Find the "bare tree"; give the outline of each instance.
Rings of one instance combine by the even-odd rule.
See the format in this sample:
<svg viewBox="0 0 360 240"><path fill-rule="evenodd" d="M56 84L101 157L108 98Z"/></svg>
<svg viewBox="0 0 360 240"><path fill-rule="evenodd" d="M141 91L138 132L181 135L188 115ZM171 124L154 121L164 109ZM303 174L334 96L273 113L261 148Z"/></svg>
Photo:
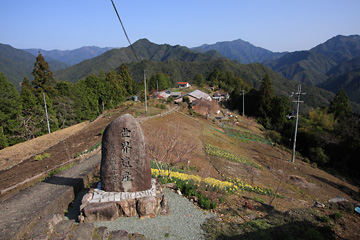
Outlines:
<svg viewBox="0 0 360 240"><path fill-rule="evenodd" d="M186 162L188 168L189 166L191 157L198 151L198 148L194 142L190 139L180 139L180 130L178 126L173 129L164 129L152 130L149 135L147 143L148 152L151 158L155 162L157 169L161 172L168 169L168 176L165 177L170 177L171 172L177 163Z"/></svg>

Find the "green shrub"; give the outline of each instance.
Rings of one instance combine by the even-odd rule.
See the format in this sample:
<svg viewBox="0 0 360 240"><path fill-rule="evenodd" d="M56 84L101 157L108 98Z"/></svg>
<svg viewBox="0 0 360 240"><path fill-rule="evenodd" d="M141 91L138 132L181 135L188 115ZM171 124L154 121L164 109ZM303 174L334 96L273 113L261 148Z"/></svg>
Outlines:
<svg viewBox="0 0 360 240"><path fill-rule="evenodd" d="M281 143L281 134L277 132L272 130L268 130L266 133L266 138L276 143Z"/></svg>
<svg viewBox="0 0 360 240"><path fill-rule="evenodd" d="M326 223L330 221L330 217L326 215L322 216L319 217L321 222L322 222Z"/></svg>
<svg viewBox="0 0 360 240"><path fill-rule="evenodd" d="M334 212L336 213L332 213L330 216L333 220L337 220L343 217L343 214L339 212Z"/></svg>
<svg viewBox="0 0 360 240"><path fill-rule="evenodd" d="M162 109L166 109L167 108L165 104L156 104L155 107Z"/></svg>
<svg viewBox="0 0 360 240"><path fill-rule="evenodd" d="M198 198L199 204L201 207L207 210L210 210L210 201L206 196L200 195Z"/></svg>
<svg viewBox="0 0 360 240"><path fill-rule="evenodd" d="M190 104L190 98L188 96L184 96L186 97L183 97L183 102L188 103L186 104Z"/></svg>
<svg viewBox="0 0 360 240"><path fill-rule="evenodd" d="M317 163L313 162L312 164L311 162L311 167L316 168L317 168Z"/></svg>
<svg viewBox="0 0 360 240"><path fill-rule="evenodd" d="M40 154L35 156L34 159L36 161L37 161L41 160L45 158L48 158L52 155L49 153L43 153L45 154Z"/></svg>
<svg viewBox="0 0 360 240"><path fill-rule="evenodd" d="M322 235L318 230L314 228L309 228L311 229L307 229L304 236L306 240L307 239L320 240L324 239Z"/></svg>
<svg viewBox="0 0 360 240"><path fill-rule="evenodd" d="M318 164L322 165L326 164L329 160L329 157L326 155L321 147L317 147L315 148L311 148L309 149L310 155L310 159Z"/></svg>
<svg viewBox="0 0 360 240"><path fill-rule="evenodd" d="M34 159L36 161L42 160L43 158L44 157L40 154L41 155L36 155Z"/></svg>

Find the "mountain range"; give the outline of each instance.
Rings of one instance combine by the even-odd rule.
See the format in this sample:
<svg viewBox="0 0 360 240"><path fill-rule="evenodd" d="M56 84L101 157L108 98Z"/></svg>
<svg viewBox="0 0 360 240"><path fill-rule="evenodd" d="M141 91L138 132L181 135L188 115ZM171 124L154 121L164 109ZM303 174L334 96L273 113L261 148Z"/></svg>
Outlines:
<svg viewBox="0 0 360 240"><path fill-rule="evenodd" d="M241 40L237 40L230 42L222 42L210 45L203 45L192 50L204 52L208 50L215 50L230 59L236 60L242 63L246 63L259 62L269 67L283 76L298 83L303 83L320 87L336 93L343 86L352 101L360 102L360 58L360 36L356 35L344 36L338 35L318 45L307 51L303 51L274 53L268 50L262 48L256 47L249 43Z"/></svg>
<svg viewBox="0 0 360 240"><path fill-rule="evenodd" d="M136 80L142 80L143 69L146 69L148 75L158 72L168 72L173 81L191 81L195 71L200 72L207 76L215 67L220 66L223 71L230 70L239 75L253 86L258 87L263 76L258 72L270 72L281 85L276 84L282 93L294 91L297 83L304 83L313 86L317 86L336 93L340 87L344 87L352 101L360 102L360 88L359 84L360 66L360 35L344 36L339 35L307 51L287 52L275 53L239 39L234 41L216 43L211 45L207 44L191 49L179 45L173 46L166 44L159 45L151 42L146 39L140 39L132 45L137 57L133 54L131 47L117 49L92 47L84 47L79 49L63 51L57 50L48 51L40 49L19 50L5 44L0 44L0 71L5 73L8 79L19 89L19 84L25 75L31 80L31 73L35 60L35 56L40 51L48 62L54 74L57 81L64 81L75 82L93 73L106 72L117 69L122 63L128 64ZM320 94L328 95L325 102L329 101L330 94L326 91ZM278 73L273 75L271 69ZM287 79L292 80L289 85Z"/></svg>
<svg viewBox="0 0 360 240"><path fill-rule="evenodd" d="M239 39L232 41L218 42L212 45L206 44L202 45L198 47L192 48L192 50L200 52L205 52L213 50L217 51L228 58L232 60L236 60L243 64L254 63L261 63L267 60L274 60L283 56L288 52L273 52L269 50L259 47L254 46L248 42Z"/></svg>
<svg viewBox="0 0 360 240"><path fill-rule="evenodd" d="M64 63L68 66L71 66L81 62L85 60L90 59L96 57L109 50L113 48L110 47L100 48L101 47L91 46L87 46L72 50L49 50L51 51L40 49L21 49L28 52L34 55L35 56L37 56L39 52L48 60L46 61L56 60Z"/></svg>

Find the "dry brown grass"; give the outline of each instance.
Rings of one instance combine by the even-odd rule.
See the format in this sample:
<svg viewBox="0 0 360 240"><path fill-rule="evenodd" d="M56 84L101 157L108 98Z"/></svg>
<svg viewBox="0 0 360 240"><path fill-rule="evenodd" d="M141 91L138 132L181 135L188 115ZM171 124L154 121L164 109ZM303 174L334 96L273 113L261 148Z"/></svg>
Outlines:
<svg viewBox="0 0 360 240"><path fill-rule="evenodd" d="M32 156L36 155L41 153L50 147L67 138L78 131L86 126L90 122L86 121L88 122L83 122L73 126L53 132L54 133L44 135L28 141L0 150L0 170L2 170L18 164Z"/></svg>

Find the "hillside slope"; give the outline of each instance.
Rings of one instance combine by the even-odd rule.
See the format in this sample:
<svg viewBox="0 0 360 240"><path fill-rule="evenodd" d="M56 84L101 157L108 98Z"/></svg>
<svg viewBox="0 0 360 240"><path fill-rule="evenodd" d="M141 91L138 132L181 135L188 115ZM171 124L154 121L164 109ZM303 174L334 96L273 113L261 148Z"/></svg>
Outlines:
<svg viewBox="0 0 360 240"><path fill-rule="evenodd" d="M238 123L215 121L201 117L189 116L187 106L178 112L164 116L145 118L138 116L146 138L149 143L159 144L168 138L153 138L152 133L161 130L165 130L165 135L171 138L172 134L178 130L178 140L185 144L192 143L199 148L190 155L188 168L183 164L177 165L179 171L171 176L185 176L186 184L191 186L191 179L195 178L210 182L209 186L204 188L204 181L198 184L196 189L216 204L214 211L218 217L207 223L206 232L214 238L232 237L236 239L264 239L264 236L281 236L292 237L310 239L315 235L317 240L326 235L328 239L357 239L360 235L358 226L359 218L353 211L358 188L320 169L315 168L297 158L294 163L290 163L291 153L273 145L264 138L262 127L252 119L237 115ZM44 152L51 153L51 157L38 161L24 162L10 171L0 171L1 189L5 188L9 184L32 176L62 163L66 161L78 151L83 151L93 144L100 141L102 129L119 115L128 112L136 116L142 105L132 103L105 115L90 124L84 129L77 132L75 136L64 140ZM325 208L313 207L315 201L319 204L325 203L329 200L340 195L348 201L337 204L327 204ZM232 182L238 184L227 191L218 186ZM196 198L192 197L192 202L198 206ZM185 219L192 216L187 214ZM60 185L60 180L55 182ZM295 236L290 230L295 231ZM98 167L94 166L94 172Z"/></svg>
<svg viewBox="0 0 360 240"><path fill-rule="evenodd" d="M186 108L177 113L155 117L142 121L141 126L148 141L163 141L152 137L152 132L156 132L160 129L165 130L166 134L174 134L174 131L178 131L180 141L192 142L197 145L198 149L190 158L190 167L197 170L193 174L203 177L211 177L219 180L225 177L236 177L249 184L274 189L279 185L279 181L283 179L280 189L280 193L285 198L277 198L274 204L278 210L283 210L301 207L310 207L315 199L324 202L333 197L340 195L352 201L359 189L319 169L313 167L297 158L294 164L290 162L291 154L263 141L264 137L260 126L253 120L238 116L239 124L233 125L202 118L189 116ZM23 162L18 166L5 171L0 171L1 189L5 189L16 181L21 181L48 169L67 161L77 153L85 150L101 140L101 131L113 120L118 116L127 112L133 113L144 106L135 104L128 108L125 106L112 112L108 117L102 117L91 123L85 128L79 131L73 136L62 141L46 150L51 156L40 161L34 161L33 157ZM241 191L241 194L251 197L256 196L266 202L270 202L271 196L257 194L253 192ZM220 151L226 151L241 159L247 159L247 162L230 160L222 155ZM256 163L262 167L251 170L247 164L251 162ZM222 150L217 152L205 150L205 145ZM40 151L33 154L40 154Z"/></svg>

